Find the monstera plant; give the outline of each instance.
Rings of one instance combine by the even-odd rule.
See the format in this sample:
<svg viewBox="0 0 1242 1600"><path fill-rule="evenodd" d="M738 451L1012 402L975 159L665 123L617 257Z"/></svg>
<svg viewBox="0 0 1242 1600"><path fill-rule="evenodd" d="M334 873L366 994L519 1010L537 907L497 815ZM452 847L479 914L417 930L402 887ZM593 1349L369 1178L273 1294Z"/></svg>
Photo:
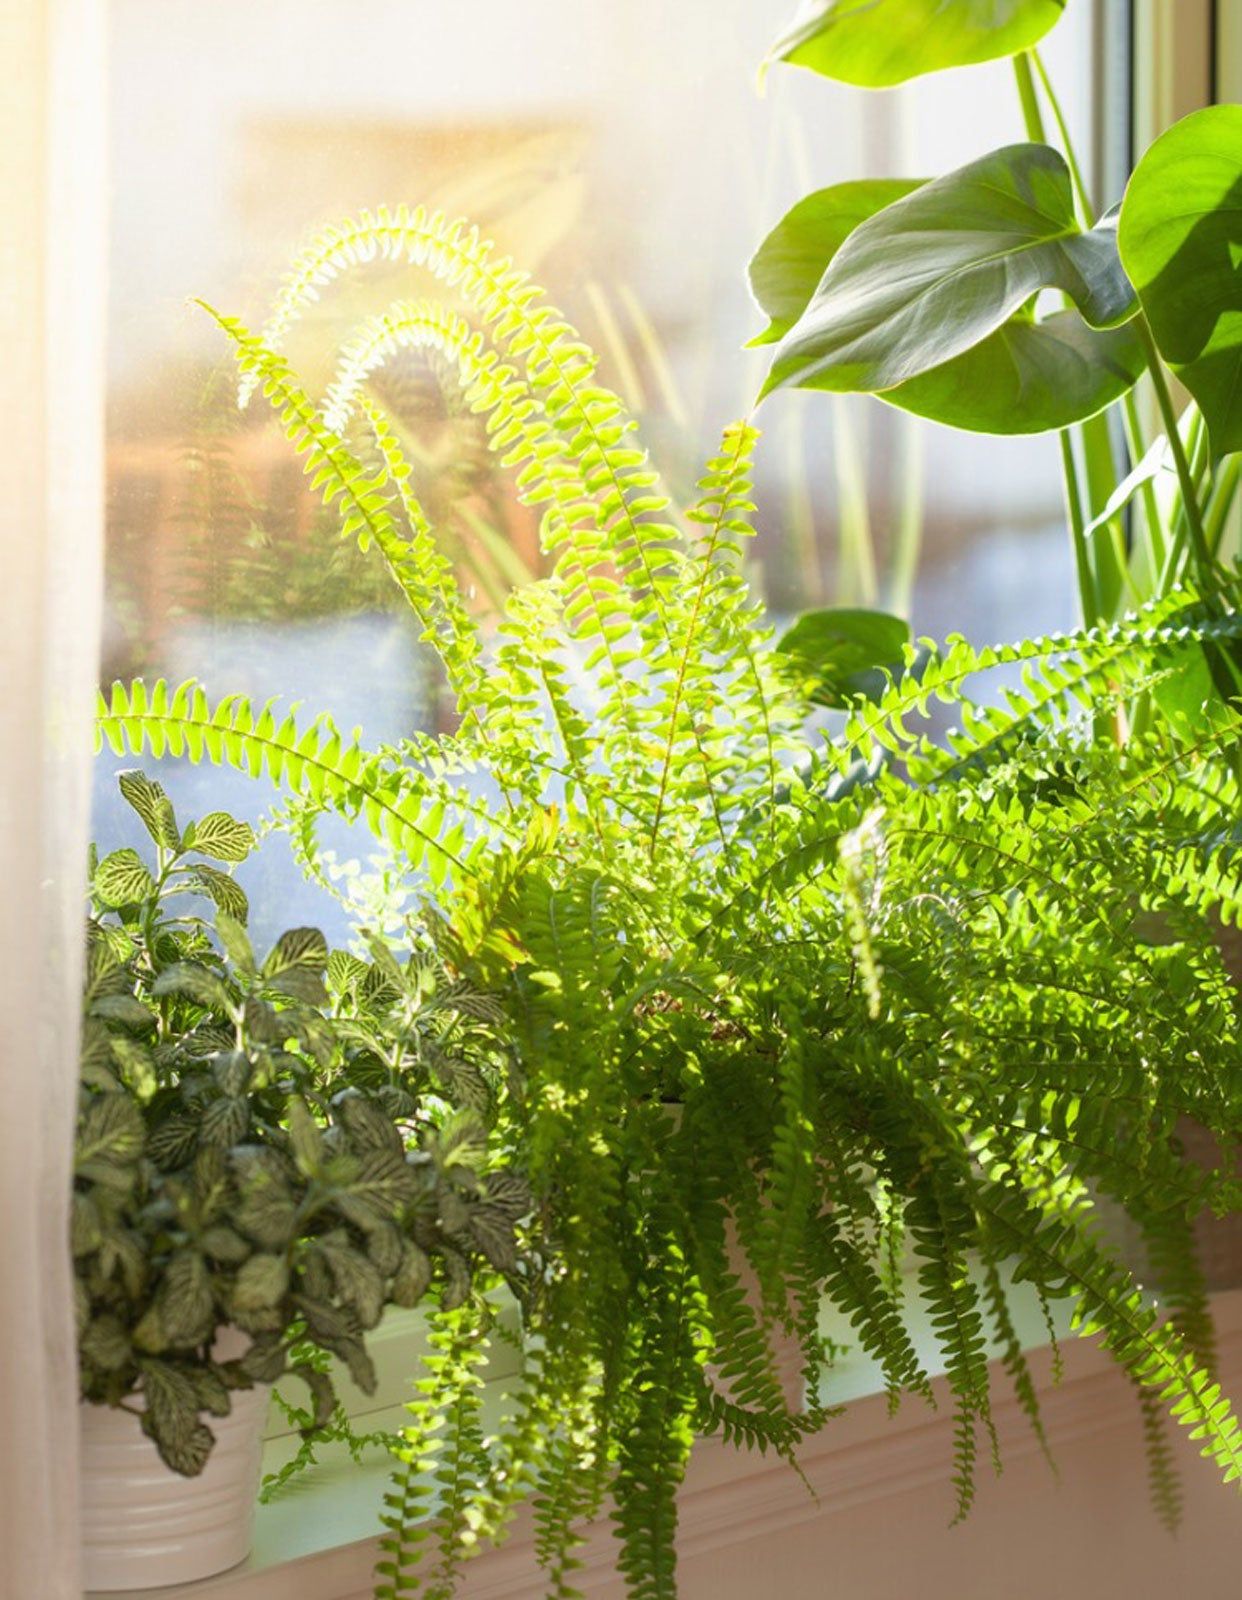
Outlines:
<svg viewBox="0 0 1242 1600"><path fill-rule="evenodd" d="M1065 12L1065 0L916 0L806 0L793 20L772 47L768 59L806 66L842 82L872 88L889 87L940 69L988 61L1034 47L1052 28Z"/></svg>
<svg viewBox="0 0 1242 1600"><path fill-rule="evenodd" d="M924 0L812 0L774 46L769 58L872 89L927 73L1010 56L1030 142L991 152L942 177L839 184L817 191L794 206L763 241L750 266L751 288L769 323L754 342L775 346L763 394L791 388L870 393L897 407L957 428L1002 434L1059 432L1081 611L1087 624L1111 618L1188 580L1211 603L1232 605L1235 585L1226 560L1242 436L1242 288L1237 269L1239 187L1242 183L1242 107L1217 106L1195 113L1165 133L1140 160L1123 196L1090 194L1037 44L1063 14L1064 0L931 4ZM1209 694L1226 701L1240 682L1232 653L1213 650L1187 657L1185 683L1162 689L1159 708L1177 715ZM1164 432L1150 439L1136 395L1150 389ZM1179 418L1168 372L1188 389L1193 402ZM1129 457L1119 464L1110 421L1117 416ZM1045 112L1050 112L1059 147L1046 138Z"/></svg>

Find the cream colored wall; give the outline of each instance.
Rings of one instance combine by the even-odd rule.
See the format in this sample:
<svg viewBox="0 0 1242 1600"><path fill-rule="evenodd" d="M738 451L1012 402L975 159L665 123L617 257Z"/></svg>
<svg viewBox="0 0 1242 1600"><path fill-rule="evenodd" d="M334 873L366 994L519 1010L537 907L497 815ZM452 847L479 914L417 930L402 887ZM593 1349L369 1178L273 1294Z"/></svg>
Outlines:
<svg viewBox="0 0 1242 1600"><path fill-rule="evenodd" d="M1199 1600L1237 1600L1242 1593L1242 1494L1225 1486L1182 1431L1177 1446L1187 1495L1180 1535L1172 1539L1149 1513L1142 1440L1132 1391L1090 1345L1068 1346L1066 1379L1058 1389L1049 1386L1047 1353L1039 1359L1047 1427L1060 1475L1055 1481L1014 1405L1003 1405L997 1416L1006 1468L996 1481L982 1471L977 1506L964 1524L949 1528L951 1419L944 1403L935 1417L909 1406L890 1423L882 1396L861 1401L806 1449L806 1474L821 1498L818 1508L785 1482L782 1468L756 1468L751 1478L725 1478L733 1462L721 1451L703 1451L684 1496L681 1600L1150 1600L1176 1594ZM519 1577L518 1559L502 1557L463 1591L463 1600L539 1600L540 1587ZM1242 1292L1219 1297L1222 1338L1221 1374L1227 1393L1242 1394ZM624 1600L624 1587L609 1570L610 1549L603 1539L593 1546L583 1588L592 1600Z"/></svg>

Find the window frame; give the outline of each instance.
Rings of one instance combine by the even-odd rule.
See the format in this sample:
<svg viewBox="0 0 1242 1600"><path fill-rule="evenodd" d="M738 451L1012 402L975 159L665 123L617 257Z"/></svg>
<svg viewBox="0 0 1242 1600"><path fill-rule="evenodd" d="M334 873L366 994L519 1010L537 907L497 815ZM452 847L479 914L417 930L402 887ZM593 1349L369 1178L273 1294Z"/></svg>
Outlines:
<svg viewBox="0 0 1242 1600"><path fill-rule="evenodd" d="M1242 19L1236 15L1236 7L1224 6L1217 0L1130 0L1130 51L1132 91L1131 127L1135 156L1177 120L1222 98L1221 45L1226 37L1242 41ZM1109 0L1102 0L1104 10L1110 10Z"/></svg>

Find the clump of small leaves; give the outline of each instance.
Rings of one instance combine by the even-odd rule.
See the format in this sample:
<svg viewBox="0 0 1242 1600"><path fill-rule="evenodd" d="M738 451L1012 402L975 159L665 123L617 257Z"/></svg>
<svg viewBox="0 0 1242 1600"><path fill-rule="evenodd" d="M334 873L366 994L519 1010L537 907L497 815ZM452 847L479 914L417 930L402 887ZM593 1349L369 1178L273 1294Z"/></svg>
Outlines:
<svg viewBox="0 0 1242 1600"><path fill-rule="evenodd" d="M519 1272L516 1224L529 1205L522 1180L488 1159L488 1114L503 1064L487 1002L449 984L416 954L403 963L378 944L370 961L329 949L317 929L290 929L259 959L246 932L248 900L230 871L257 843L249 825L217 811L181 828L162 786L137 771L121 774L120 789L151 835L154 861L128 846L92 863L72 1235L83 1399L134 1410L168 1466L185 1476L200 1473L214 1443L207 1417L228 1415L232 1393L295 1371L310 1387L312 1425L324 1425L336 1408L331 1376L324 1361L306 1359L307 1345L338 1357L364 1392L376 1385L364 1338L391 1305L411 1307L428 1295L450 1311L479 1287ZM248 1336L245 1353L223 1359L216 1338L226 1328Z"/></svg>

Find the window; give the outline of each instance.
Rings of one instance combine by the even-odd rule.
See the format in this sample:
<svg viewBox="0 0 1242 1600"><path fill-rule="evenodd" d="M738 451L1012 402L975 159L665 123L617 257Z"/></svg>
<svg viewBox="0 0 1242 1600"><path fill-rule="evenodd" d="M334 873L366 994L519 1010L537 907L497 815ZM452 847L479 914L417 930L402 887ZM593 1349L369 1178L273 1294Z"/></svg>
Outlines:
<svg viewBox="0 0 1242 1600"><path fill-rule="evenodd" d="M303 486L298 464L259 404L239 414L223 341L191 296L257 322L298 241L317 223L385 202L412 201L470 214L533 272L602 354L605 378L630 400L658 465L683 497L721 426L751 406L765 359L741 346L762 324L746 293L744 263L768 228L806 188L864 175L932 175L1024 133L1008 62L930 78L872 96L787 68L772 73L760 97L755 68L786 17L790 0L637 0L604 10L560 0L411 8L404 0L267 0L111 0L110 104L113 127L105 679L138 671L298 699L379 740L448 718L422 654L376 565L344 547ZM763 406L759 481L762 521L755 576L776 616L821 603L878 604L910 612L918 632L1004 637L1072 623L1072 585L1054 438L999 440L955 434L867 402L783 393ZM393 366L386 397L416 423L423 475L446 542L471 577L481 607L539 564L536 522L485 456L477 429L425 362ZM1079 144L1089 145L1095 44L1091 7L1072 6L1045 50ZM328 357L359 315L412 288L410 273L399 284L370 278L325 300L294 353L326 383ZM242 778L185 771L169 778L191 813L202 783L218 803L257 813L265 798ZM259 870L277 874L282 892L256 898L319 922L331 913L272 843ZM117 823L107 771L100 769L96 811L103 840Z"/></svg>

